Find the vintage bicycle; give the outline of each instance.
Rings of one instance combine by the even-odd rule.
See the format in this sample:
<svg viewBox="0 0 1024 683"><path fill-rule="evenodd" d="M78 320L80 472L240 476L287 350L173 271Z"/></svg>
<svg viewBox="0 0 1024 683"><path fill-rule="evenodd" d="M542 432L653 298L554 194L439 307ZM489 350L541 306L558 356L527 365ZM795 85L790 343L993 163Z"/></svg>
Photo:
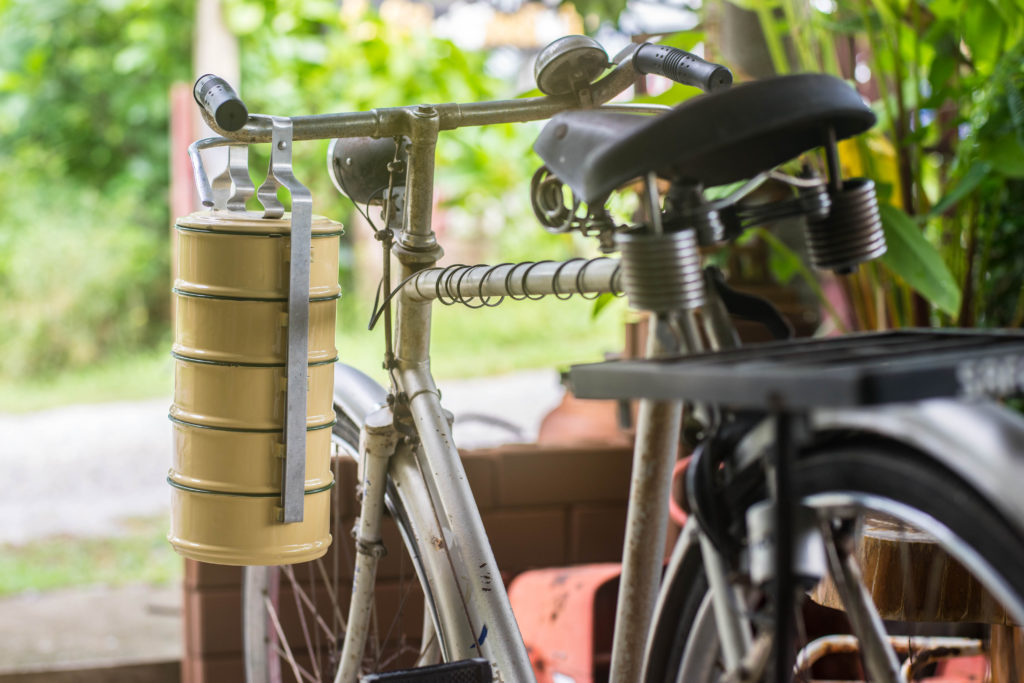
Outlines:
<svg viewBox="0 0 1024 683"><path fill-rule="evenodd" d="M323 533L307 544L290 536L330 492L330 476L311 476L309 448L329 426L336 457L358 461L359 489L333 495L359 501L352 586L333 585L328 567L318 565L321 587L305 591L286 567L247 567L244 599L248 680L527 681L535 678L451 434L451 423L429 369L431 309L434 302L494 306L499 300L625 292L631 306L650 314L646 359L575 367L570 378L579 397L639 398L635 453L611 669L612 681L819 680L825 652L859 653L846 679L910 680L943 657L987 652L994 672L1014 653L990 638L1024 619L1024 502L1013 489L1023 471L1024 421L986 397L1020 392L1023 342L1019 334L918 331L739 347L731 316L757 320L782 339L787 325L768 303L730 289L719 270L702 264L702 249L729 242L749 227L789 217L805 221L810 259L818 267L845 272L884 253L885 243L871 181L842 178L835 142L870 129L875 117L854 90L838 79L812 73L732 86L729 71L680 50L649 44L631 46L613 60L592 39L571 35L541 52L535 72L542 97L496 102L413 106L290 118L250 114L228 83L205 75L194 88L206 120L221 137L199 141L191 149L206 214L181 228L204 239L281 240L288 284L274 296L278 363L194 356L176 346L184 382L171 415L189 433L272 434L274 486L231 493L251 509L172 469L171 482L183 497L172 538L185 554L222 551L184 538L242 518L257 525L255 545L277 541L275 553L223 556L228 563L259 565L295 561L293 550L323 555ZM431 226L434 150L439 133L461 127L549 119L534 147L545 163L530 188L537 218L549 231L581 230L618 258L437 267L442 252ZM312 340L312 307L332 296L313 296L310 271L323 264L314 243L337 232L312 217L312 198L290 170L292 144L330 138L329 169L339 189L359 203L377 199L384 209L383 301L375 308L385 332L389 388L331 357ZM386 514L396 521L426 609L413 661L392 672L372 634L374 575L383 550L379 529ZM260 427L204 423L181 406L208 389L225 405L258 373L276 404ZM686 478L690 519L664 572L663 549L672 469L678 453L684 402L701 427ZM607 103L640 73L658 73L708 91L667 112ZM619 225L603 208L610 193L639 177L647 216L636 225ZM271 144L271 172L257 193L264 216L244 211L253 191L245 151L250 144ZM285 589L295 593L307 654L287 642L279 601ZM844 611L848 625L822 636L804 620L809 602ZM229 168L210 182L198 150L218 146L230 148ZM331 367L333 416L313 420L324 380L322 366ZM996 625L942 635L919 624L954 620ZM820 147L825 160L792 174L779 167ZM781 200L752 202L753 191L768 182L784 190ZM195 250L191 258L216 279L230 251L208 262ZM181 287L180 297L233 300L219 290ZM863 562L872 543L878 581L865 584ZM879 585L894 585L896 608L877 606ZM704 189L741 182L728 196L711 201ZM206 523L198 501L219 500L215 521ZM292 195L290 216L275 198L281 185ZM930 576L910 575L921 557L929 557ZM208 366L227 378L195 379ZM393 282L388 251L400 264Z"/></svg>

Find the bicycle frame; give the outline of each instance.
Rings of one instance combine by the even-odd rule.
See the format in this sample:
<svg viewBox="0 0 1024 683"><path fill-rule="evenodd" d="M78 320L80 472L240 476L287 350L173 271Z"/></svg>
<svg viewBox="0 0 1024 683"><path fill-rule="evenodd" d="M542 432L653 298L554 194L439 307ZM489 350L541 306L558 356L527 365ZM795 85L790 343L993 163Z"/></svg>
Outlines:
<svg viewBox="0 0 1024 683"><path fill-rule="evenodd" d="M484 656L491 661L495 680L532 681L532 669L460 460L430 367L429 341L433 301L454 285L460 298L510 295L529 297L570 292L595 293L618 291L618 261L610 259L477 267L461 272L457 282L433 266L443 253L431 228L435 148L439 132L469 126L541 120L565 109L598 106L631 85L635 77L631 59L625 59L608 76L569 95L469 104L424 105L290 119L293 140L357 137L407 137L409 141L402 229L392 250L400 264L401 290L395 300L395 345L391 373L393 403L407 410L419 440L419 448L398 447L386 466L391 479L402 486L404 499L417 501L407 515L421 524L437 510L442 514L413 533L428 539L443 557L420 559L452 563L459 578L450 585L430 585L428 599L437 609L436 633L450 636L439 644L446 660ZM679 403L650 402L641 412L633 472L649 472L642 483L632 485L621 605L630 610L616 636L614 680L633 680L639 675L645 636L656 596L666 524L669 465L674 457L680 410ZM271 142L275 120L254 114L240 131L226 132L203 110L208 125L225 137L199 142L197 148ZM350 615L369 613L377 551L360 542L357 578ZM365 628L349 628L336 681L354 680L365 641ZM383 510L383 489L378 487L380 499L364 497L362 527L372 537ZM364 401L360 411L372 418L372 407ZM361 462L381 462L363 452ZM205 177L197 172L202 195ZM662 463L652 473L650 462ZM370 388L363 397L378 394ZM650 352L661 352L655 343Z"/></svg>
<svg viewBox="0 0 1024 683"><path fill-rule="evenodd" d="M598 106L633 82L633 62L626 57L609 76L566 95L487 103L427 105L288 119L252 116L239 132L225 133L205 111L207 122L226 137L202 141L194 148L271 142L283 123L294 140L372 136L408 138L404 208L394 253L401 266L399 289L389 293L386 305L395 304L394 349L385 357L391 380L391 394L356 371L339 365L335 375L352 384L353 392L337 401L356 415L363 428L360 451L363 498L356 544L358 555L348 629L336 681L355 681L362 656L372 603L376 562L380 555L379 527L386 502L416 540L406 545L424 553L414 561L435 623L424 625L425 633L432 627L446 661L482 656L491 661L494 681L531 681L532 670L452 436L451 425L430 370L430 331L433 300L463 301L505 296L520 298L618 291L619 262L605 259L436 268L442 252L431 226L435 146L440 132L466 126L540 120L565 109ZM658 590L664 541L669 479L680 429L681 401L644 399L640 405L610 680L619 683L640 680ZM977 412L974 422L992 428L985 441L1000 447L986 457L993 466L976 475L943 446L968 432L972 419L962 407L951 408L948 426L934 408L915 407L880 422L872 411L817 413L815 427L848 427L889 434L900 441L918 425L941 440L935 444L922 437L922 448L999 501L1016 500L1003 478L987 476L1016 464L1011 454L1019 452L1019 425L998 426L994 417ZM754 644L747 614L739 607L723 559L694 518L684 531L668 571L672 576L686 547L699 542L727 671L736 671L746 658L767 656L762 637ZM734 329L714 286L707 285L702 309L703 335L690 312L653 314L646 355L698 352L705 338L714 351L734 344ZM870 625L857 634L873 650L874 679L885 678L895 659L881 629ZM791 576L783 560L792 553L780 540L776 552L778 605L784 602ZM780 416L771 435L781 454L789 452L789 421ZM659 233L656 188L651 175L646 181L653 231ZM1012 602L1013 588L993 580L995 594ZM383 479L403 493L386 501ZM201 191L212 197L214 192L197 167ZM779 475L775 480L778 500L789 501ZM787 674L783 658L775 658L780 680ZM790 521L778 512L778 529L790 529ZM852 611L871 602L854 596ZM788 634L785 621L779 620L775 633ZM1017 519L1023 514L1017 501L1010 510ZM243 164L230 162L231 179ZM788 502L777 507L790 513Z"/></svg>

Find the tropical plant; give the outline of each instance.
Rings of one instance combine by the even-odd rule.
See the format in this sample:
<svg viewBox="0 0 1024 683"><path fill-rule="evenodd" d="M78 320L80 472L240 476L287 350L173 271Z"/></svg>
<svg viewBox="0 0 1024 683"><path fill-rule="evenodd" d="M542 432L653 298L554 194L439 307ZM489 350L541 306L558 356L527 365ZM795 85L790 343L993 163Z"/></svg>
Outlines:
<svg viewBox="0 0 1024 683"><path fill-rule="evenodd" d="M745 0L733 3L757 13L776 72L826 70L856 81L862 93L872 99L880 120L878 134L846 149L853 165L875 179L886 202L881 215L890 249L881 266L864 268L848 285L862 326L941 323L1001 325L1020 324L1024 308L1017 255L1022 245L1018 189L1024 174L1024 6L1017 0L970 1L964 0ZM883 301L866 296L866 292L885 292Z"/></svg>

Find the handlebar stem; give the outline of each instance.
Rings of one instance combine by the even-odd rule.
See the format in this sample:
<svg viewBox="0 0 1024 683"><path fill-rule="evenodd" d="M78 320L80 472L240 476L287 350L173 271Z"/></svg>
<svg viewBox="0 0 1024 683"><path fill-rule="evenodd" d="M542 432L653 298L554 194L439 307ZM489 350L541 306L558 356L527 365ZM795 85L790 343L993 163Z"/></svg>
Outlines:
<svg viewBox="0 0 1024 683"><path fill-rule="evenodd" d="M439 111L430 105L421 105L415 108L405 110L407 134L411 141L408 157L403 230L398 241L406 252L436 252L440 257L440 250L432 229L432 218L435 151L440 126Z"/></svg>

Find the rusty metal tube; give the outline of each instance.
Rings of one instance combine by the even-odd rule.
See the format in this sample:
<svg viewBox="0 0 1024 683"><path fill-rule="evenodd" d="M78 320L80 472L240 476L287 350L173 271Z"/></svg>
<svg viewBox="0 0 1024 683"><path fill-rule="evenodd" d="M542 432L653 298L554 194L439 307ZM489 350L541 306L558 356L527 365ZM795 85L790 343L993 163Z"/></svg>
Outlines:
<svg viewBox="0 0 1024 683"><path fill-rule="evenodd" d="M623 552L623 568L616 612L610 679L611 683L631 683L640 679L647 635L657 596L667 532L667 514L672 468L676 458L682 415L682 402L645 400L640 401L632 470L625 542ZM651 358L679 350L666 347L663 335L657 333L658 316L652 314L645 356Z"/></svg>

